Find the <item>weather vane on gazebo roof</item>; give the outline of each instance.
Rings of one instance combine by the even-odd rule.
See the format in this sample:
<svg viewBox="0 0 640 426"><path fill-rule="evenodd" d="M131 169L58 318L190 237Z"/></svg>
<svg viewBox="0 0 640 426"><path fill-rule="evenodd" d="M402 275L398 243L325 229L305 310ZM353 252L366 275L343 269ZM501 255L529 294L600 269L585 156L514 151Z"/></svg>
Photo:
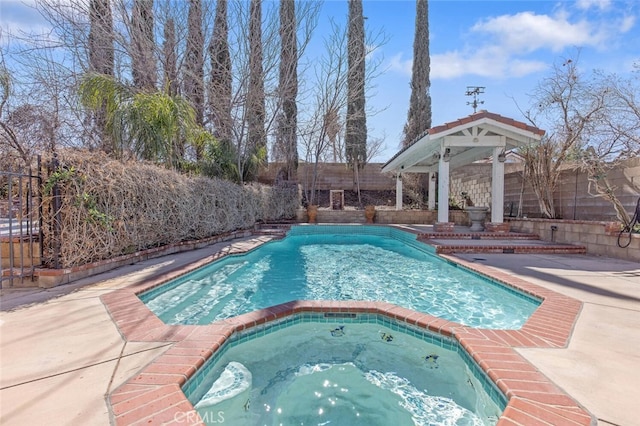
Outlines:
<svg viewBox="0 0 640 426"><path fill-rule="evenodd" d="M472 106L474 110L474 114L476 113L478 105L484 104L484 101L477 100L479 95L484 93L484 91L485 87L477 86L467 86L467 90L465 94L467 96L473 96L473 101L471 101L467 102L467 105L471 105Z"/></svg>

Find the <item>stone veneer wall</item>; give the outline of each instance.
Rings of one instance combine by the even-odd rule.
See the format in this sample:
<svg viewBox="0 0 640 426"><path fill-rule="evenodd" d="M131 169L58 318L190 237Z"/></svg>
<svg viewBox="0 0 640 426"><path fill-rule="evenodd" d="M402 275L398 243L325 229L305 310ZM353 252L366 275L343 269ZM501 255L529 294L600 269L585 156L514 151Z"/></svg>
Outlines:
<svg viewBox="0 0 640 426"><path fill-rule="evenodd" d="M627 248L618 247L617 241L620 229L620 225L616 222L575 221L571 220L529 219L520 219L510 218L506 220L511 224L511 231L538 234L542 240L560 243L578 244L586 247L588 254L605 256L632 261L640 262L640 234L632 234L631 243ZM552 232L552 226L558 227ZM628 241L624 235L624 242Z"/></svg>

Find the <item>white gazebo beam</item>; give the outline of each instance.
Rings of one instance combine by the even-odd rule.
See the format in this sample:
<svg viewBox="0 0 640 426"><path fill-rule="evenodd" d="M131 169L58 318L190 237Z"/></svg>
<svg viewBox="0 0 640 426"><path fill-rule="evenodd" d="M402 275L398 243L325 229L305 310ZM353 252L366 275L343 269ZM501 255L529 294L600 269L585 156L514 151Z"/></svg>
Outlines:
<svg viewBox="0 0 640 426"><path fill-rule="evenodd" d="M437 166L435 165L433 166L413 166L406 168L402 169L403 174L404 173L426 173L437 170Z"/></svg>
<svg viewBox="0 0 640 426"><path fill-rule="evenodd" d="M503 137L498 135L492 136L454 136L444 136L444 146L447 147L467 147L466 148L483 147L504 146L504 141Z"/></svg>
<svg viewBox="0 0 640 426"><path fill-rule="evenodd" d="M467 150L459 154L457 154L452 158L450 168L456 168L462 166L487 157L492 152L492 148L490 147L483 149L473 149Z"/></svg>

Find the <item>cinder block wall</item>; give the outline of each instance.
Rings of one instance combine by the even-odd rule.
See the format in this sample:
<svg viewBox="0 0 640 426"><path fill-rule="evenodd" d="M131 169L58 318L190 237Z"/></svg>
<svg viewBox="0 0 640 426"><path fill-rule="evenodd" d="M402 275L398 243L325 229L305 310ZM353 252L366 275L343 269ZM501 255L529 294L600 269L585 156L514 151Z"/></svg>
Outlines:
<svg viewBox="0 0 640 426"><path fill-rule="evenodd" d="M577 244L585 246L589 254L599 255L632 261L640 262L640 234L632 234L629 246L625 248L618 246L618 238L620 226L618 222L604 222L564 220L532 219L515 219L508 219L512 231L519 232L533 233L539 235L542 240L562 243ZM622 240L623 246L628 240L626 234ZM557 227L552 232L552 226Z"/></svg>
<svg viewBox="0 0 640 426"><path fill-rule="evenodd" d="M557 188L554 195L554 199L557 215L563 219L578 220L616 221L616 213L611 203L602 198L593 196L589 192L589 186L586 174L578 170L567 169L563 171ZM623 166L609 171L607 177L616 195L625 207L628 213L632 216L640 193L640 158L635 158L626 162ZM537 199L531 187L525 182L523 194L522 192L523 178L521 165L518 170L511 170L505 174L505 212L512 202L514 206L514 215L517 214L517 207L522 193L523 215L529 217L541 217Z"/></svg>
<svg viewBox="0 0 640 426"><path fill-rule="evenodd" d="M617 220L612 204L602 198L590 196L587 175L579 171L568 169L563 171L554 198L558 216L564 219L610 221ZM461 192L467 192L476 206L491 206L491 163L475 163L451 171L450 193L458 205L462 204ZM505 163L505 192L504 215L518 215L518 207L522 198L522 215L532 218L541 217L537 199L530 185L523 178L523 165L518 163ZM640 158L635 158L626 162L623 166L610 171L608 175L609 182L613 185L616 194L632 217L640 192ZM355 190L354 172L345 165L336 163L319 163L318 189L323 190L338 189ZM382 163L367 164L360 174L360 186L362 190L395 190L395 179L390 175L381 173ZM305 187L310 181L313 165L302 163L298 172L298 182ZM272 184L281 165L272 164L260 176L260 181Z"/></svg>
<svg viewBox="0 0 640 426"><path fill-rule="evenodd" d="M556 212L559 218L573 220L616 221L616 214L613 205L606 200L589 194L589 183L586 174L579 170L567 169L562 172L554 197ZM491 164L482 163L480 164L471 164L451 172L451 194L459 204L462 200L461 192L468 192L475 205L491 206ZM522 196L522 216L533 218L541 217L537 198L531 186L524 180L522 170L524 165L516 163L507 163L505 167L505 189L504 216L517 216L519 204ZM635 158L626 162L623 167L611 170L607 177L614 190L616 195L623 204L631 217L633 215L640 192L640 158Z"/></svg>
<svg viewBox="0 0 640 426"><path fill-rule="evenodd" d="M354 171L342 163L319 163L318 168L316 189L321 190L357 190ZM362 169L358 171L361 190L382 191L395 189L395 180L391 174L381 174L382 163L369 163ZM298 182L304 186L310 186L312 181L314 164L300 163L297 174ZM271 163L268 167L259 174L259 181L265 183L270 184L274 182L277 174L281 167L280 163Z"/></svg>
<svg viewBox="0 0 640 426"><path fill-rule="evenodd" d="M460 207L463 207L462 200L462 192L466 192L475 206L481 206L490 207L491 203L491 167L484 164L470 164L462 168L452 170L450 176L450 195Z"/></svg>

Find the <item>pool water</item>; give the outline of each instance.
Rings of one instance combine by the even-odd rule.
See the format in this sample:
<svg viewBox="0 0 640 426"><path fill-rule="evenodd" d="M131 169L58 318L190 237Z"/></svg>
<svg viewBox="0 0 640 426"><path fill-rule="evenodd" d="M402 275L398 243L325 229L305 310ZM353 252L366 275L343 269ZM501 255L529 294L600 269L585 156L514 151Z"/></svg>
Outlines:
<svg viewBox="0 0 640 426"><path fill-rule="evenodd" d="M375 324L301 323L232 346L210 366L198 385L191 383L185 392L206 424L215 424L222 419L228 424L283 425L491 425L496 423L503 409L483 390L483 386L457 352L390 328Z"/></svg>
<svg viewBox="0 0 640 426"><path fill-rule="evenodd" d="M285 239L268 243L245 255L227 257L140 296L150 309L167 324L205 324L255 310L295 300L347 300L384 301L473 327L499 329L519 329L537 307L539 302L447 262L424 250L419 250L420 243L409 244L396 238L377 235L328 233L313 235L289 235Z"/></svg>

